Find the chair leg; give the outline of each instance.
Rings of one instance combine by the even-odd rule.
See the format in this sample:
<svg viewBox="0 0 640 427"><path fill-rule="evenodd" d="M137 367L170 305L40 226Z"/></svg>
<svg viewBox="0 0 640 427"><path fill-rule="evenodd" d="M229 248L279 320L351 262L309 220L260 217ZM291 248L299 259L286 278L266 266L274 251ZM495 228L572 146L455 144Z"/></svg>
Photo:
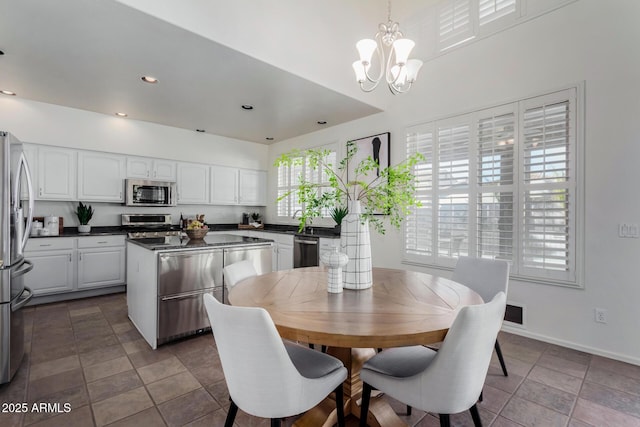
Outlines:
<svg viewBox="0 0 640 427"><path fill-rule="evenodd" d="M412 414L412 407L410 405L406 405L406 414L409 416L413 415Z"/></svg>
<svg viewBox="0 0 640 427"><path fill-rule="evenodd" d="M476 405L474 404L470 409L470 411L474 424L475 427L482 427L482 424L478 409Z"/></svg>
<svg viewBox="0 0 640 427"><path fill-rule="evenodd" d="M344 401L343 390L343 384L341 383L335 390L335 394L336 406L338 422L338 427L345 427Z"/></svg>
<svg viewBox="0 0 640 427"><path fill-rule="evenodd" d="M371 396L372 388L369 384L363 382L363 388L361 404L360 413L360 422L359 427L367 427L367 421L369 405Z"/></svg>
<svg viewBox="0 0 640 427"><path fill-rule="evenodd" d="M480 393L478 401L481 402L483 401L483 391L480 392L482 393Z"/></svg>
<svg viewBox="0 0 640 427"><path fill-rule="evenodd" d="M321 351L322 353L326 353L327 351L327 346L325 345L321 345Z"/></svg>
<svg viewBox="0 0 640 427"><path fill-rule="evenodd" d="M450 418L449 414L439 414L440 426L443 427L450 427Z"/></svg>
<svg viewBox="0 0 640 427"><path fill-rule="evenodd" d="M225 423L225 427L233 427L233 425L238 409L237 405L230 398L231 405L230 405Z"/></svg>
<svg viewBox="0 0 640 427"><path fill-rule="evenodd" d="M497 340L496 339L495 346L495 350L497 354L500 363L504 376L508 376L508 372L507 371L506 366L501 350L500 346Z"/></svg>
<svg viewBox="0 0 640 427"><path fill-rule="evenodd" d="M271 421L271 427L280 427L281 425L281 420L278 418L272 418Z"/></svg>

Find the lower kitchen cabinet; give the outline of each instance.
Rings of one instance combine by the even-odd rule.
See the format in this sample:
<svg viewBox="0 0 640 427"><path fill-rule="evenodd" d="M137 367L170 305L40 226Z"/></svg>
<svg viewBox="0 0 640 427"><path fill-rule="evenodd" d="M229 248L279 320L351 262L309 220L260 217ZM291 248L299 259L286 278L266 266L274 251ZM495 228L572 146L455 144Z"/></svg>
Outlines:
<svg viewBox="0 0 640 427"><path fill-rule="evenodd" d="M34 267L32 271L25 276L25 285L32 289L35 297L44 296L59 296L61 300L66 296L72 298L74 293L99 289L125 284L125 255L124 236L118 235L111 236L61 237L30 239L25 250L25 257L33 263Z"/></svg>
<svg viewBox="0 0 640 427"><path fill-rule="evenodd" d="M92 288L124 283L125 281L125 245L124 236L91 236L87 237L78 238L78 289Z"/></svg>

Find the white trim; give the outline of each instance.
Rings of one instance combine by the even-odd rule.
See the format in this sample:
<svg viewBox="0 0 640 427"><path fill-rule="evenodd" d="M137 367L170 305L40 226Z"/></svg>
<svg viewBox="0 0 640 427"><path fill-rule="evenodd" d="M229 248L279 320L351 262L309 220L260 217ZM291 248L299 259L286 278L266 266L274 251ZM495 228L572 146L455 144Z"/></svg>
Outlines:
<svg viewBox="0 0 640 427"><path fill-rule="evenodd" d="M619 353L611 352L588 346L585 346L572 341L557 339L546 335L535 333L518 328L512 327L503 323L502 331L516 335L538 340L544 342L561 346L591 354L616 360L640 366L640 358L627 356Z"/></svg>

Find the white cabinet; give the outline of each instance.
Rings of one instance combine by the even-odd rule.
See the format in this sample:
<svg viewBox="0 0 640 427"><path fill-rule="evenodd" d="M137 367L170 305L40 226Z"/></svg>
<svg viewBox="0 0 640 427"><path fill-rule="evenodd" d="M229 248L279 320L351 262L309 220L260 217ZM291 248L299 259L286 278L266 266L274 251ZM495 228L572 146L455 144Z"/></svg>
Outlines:
<svg viewBox="0 0 640 427"><path fill-rule="evenodd" d="M124 236L92 236L78 239L78 289L94 288L109 285L121 284L125 282L125 245Z"/></svg>
<svg viewBox="0 0 640 427"><path fill-rule="evenodd" d="M178 163L177 170L178 174L177 177L178 199L178 204L208 204L210 193L210 166L204 164L186 163Z"/></svg>
<svg viewBox="0 0 640 427"><path fill-rule="evenodd" d="M37 166L37 183L36 198L42 200L76 200L76 151L68 149L44 146L38 147Z"/></svg>
<svg viewBox="0 0 640 427"><path fill-rule="evenodd" d="M24 284L32 290L36 296L69 291L74 290L75 276L74 238L38 238L40 239L29 239L25 252L25 257L33 263L33 270L24 276Z"/></svg>
<svg viewBox="0 0 640 427"><path fill-rule="evenodd" d="M176 181L176 162L168 160L139 157L127 157L127 178L135 178L159 180L166 181Z"/></svg>
<svg viewBox="0 0 640 427"><path fill-rule="evenodd" d="M278 270L288 270L293 268L293 244L289 245L278 243Z"/></svg>
<svg viewBox="0 0 640 427"><path fill-rule="evenodd" d="M267 179L266 171L239 169L239 194L238 201L240 205L255 206L262 206L266 205Z"/></svg>
<svg viewBox="0 0 640 427"><path fill-rule="evenodd" d="M220 166L211 166L211 204L222 205L233 205L238 204L238 169L236 168Z"/></svg>
<svg viewBox="0 0 640 427"><path fill-rule="evenodd" d="M123 156L90 151L78 151L78 199L84 201L118 202L119 203L124 202L125 157Z"/></svg>

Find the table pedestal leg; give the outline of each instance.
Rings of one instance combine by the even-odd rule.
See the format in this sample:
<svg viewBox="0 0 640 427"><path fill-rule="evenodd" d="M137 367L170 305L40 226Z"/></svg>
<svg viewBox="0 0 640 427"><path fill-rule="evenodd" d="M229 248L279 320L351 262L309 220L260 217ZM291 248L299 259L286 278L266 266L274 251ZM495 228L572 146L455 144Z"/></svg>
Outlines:
<svg viewBox="0 0 640 427"><path fill-rule="evenodd" d="M357 348L343 348L331 347L326 351L343 362L348 371L347 378L343 384L345 416L351 414L360 419L360 402L362 391L362 382L359 375L362 365L370 358L376 354L375 349ZM334 398L328 398L306 413L293 424L297 427L329 427L337 423L337 418ZM388 403L380 397L372 397L367 422L370 427L406 427L406 425L396 414Z"/></svg>

